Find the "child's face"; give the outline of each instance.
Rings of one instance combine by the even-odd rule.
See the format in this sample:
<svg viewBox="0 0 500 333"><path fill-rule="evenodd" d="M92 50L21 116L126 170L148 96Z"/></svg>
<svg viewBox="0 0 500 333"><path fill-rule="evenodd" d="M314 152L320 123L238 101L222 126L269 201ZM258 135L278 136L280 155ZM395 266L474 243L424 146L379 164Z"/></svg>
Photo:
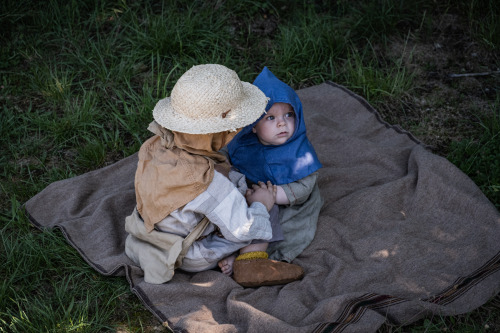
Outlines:
<svg viewBox="0 0 500 333"><path fill-rule="evenodd" d="M295 128L295 114L291 105L287 103L278 102L273 105L264 116L254 127L253 131L258 137L260 142L264 145L280 145L284 143L293 135Z"/></svg>

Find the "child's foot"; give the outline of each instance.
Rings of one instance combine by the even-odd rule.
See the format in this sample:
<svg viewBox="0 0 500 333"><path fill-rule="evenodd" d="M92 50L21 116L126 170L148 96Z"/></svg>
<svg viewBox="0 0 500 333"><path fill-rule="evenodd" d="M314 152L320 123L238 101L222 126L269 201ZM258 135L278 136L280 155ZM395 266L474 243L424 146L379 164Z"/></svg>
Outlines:
<svg viewBox="0 0 500 333"><path fill-rule="evenodd" d="M227 257L223 259L218 262L218 265L224 275L231 276L233 272L233 265L236 258L236 255L233 254L233 255Z"/></svg>

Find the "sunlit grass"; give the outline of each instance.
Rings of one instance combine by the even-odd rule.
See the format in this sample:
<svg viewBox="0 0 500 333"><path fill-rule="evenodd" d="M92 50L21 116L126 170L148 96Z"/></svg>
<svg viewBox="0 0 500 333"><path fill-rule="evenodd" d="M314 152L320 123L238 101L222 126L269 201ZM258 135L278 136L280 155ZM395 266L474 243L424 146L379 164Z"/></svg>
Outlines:
<svg viewBox="0 0 500 333"><path fill-rule="evenodd" d="M406 69L403 63L403 58L406 54L401 54L400 58L392 60L391 66L381 67L373 50L368 42L368 47L361 52L354 48L351 49L348 57L343 63L342 70L339 75L343 77L345 81L350 82L350 88L362 95L369 101L374 102L379 101L385 97L390 97L396 99L410 93L413 86L413 80L414 74Z"/></svg>

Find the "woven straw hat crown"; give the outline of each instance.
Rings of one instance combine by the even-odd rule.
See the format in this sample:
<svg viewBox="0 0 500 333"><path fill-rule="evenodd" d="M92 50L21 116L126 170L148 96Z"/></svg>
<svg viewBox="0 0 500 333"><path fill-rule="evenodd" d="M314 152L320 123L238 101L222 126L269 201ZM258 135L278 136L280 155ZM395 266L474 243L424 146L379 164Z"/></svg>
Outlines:
<svg viewBox="0 0 500 333"><path fill-rule="evenodd" d="M252 84L240 80L236 72L224 66L216 64L195 65L181 76L172 90L171 96L159 101L153 111L154 118L161 126L174 131L193 134L201 134L214 133L237 129L252 123L260 117L264 111L268 100L262 91Z"/></svg>

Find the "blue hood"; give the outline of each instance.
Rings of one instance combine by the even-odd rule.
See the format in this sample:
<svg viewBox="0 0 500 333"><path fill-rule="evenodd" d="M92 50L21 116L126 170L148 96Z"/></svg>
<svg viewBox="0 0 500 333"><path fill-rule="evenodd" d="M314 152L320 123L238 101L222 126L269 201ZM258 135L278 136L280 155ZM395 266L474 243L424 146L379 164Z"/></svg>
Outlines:
<svg viewBox="0 0 500 333"><path fill-rule="evenodd" d="M263 71L258 75L253 84L263 91L270 100L265 111L270 109L275 102L289 103L295 111L295 131L291 138L281 145L262 145L252 130L258 120L254 123L245 127L228 145L228 151L232 165L238 169L251 181L255 183L270 180L273 184L282 185L299 180L318 170L322 166L312 145L306 135L306 130L301 102L298 96L292 88L277 78L268 68L264 67Z"/></svg>

